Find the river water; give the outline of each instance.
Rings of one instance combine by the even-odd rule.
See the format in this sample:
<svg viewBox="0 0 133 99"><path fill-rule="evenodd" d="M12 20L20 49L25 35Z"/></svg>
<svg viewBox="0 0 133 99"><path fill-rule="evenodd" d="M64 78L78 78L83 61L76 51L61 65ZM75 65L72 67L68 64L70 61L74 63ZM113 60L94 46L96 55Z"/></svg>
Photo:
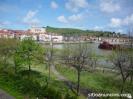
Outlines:
<svg viewBox="0 0 133 99"><path fill-rule="evenodd" d="M98 64L99 66L108 67L112 67L112 63L109 61L109 57L112 53L112 51L111 50L107 50L99 49L98 46L100 44L96 43L88 43L90 48L91 48L91 49L96 55L100 56L98 59ZM63 49L64 44L54 44L54 48Z"/></svg>
<svg viewBox="0 0 133 99"><path fill-rule="evenodd" d="M98 46L100 44L96 43L88 43L88 44L92 51L93 50L97 55L106 56L107 56L111 54L113 52L111 50L107 50L99 49ZM63 49L64 44L54 44L54 48Z"/></svg>

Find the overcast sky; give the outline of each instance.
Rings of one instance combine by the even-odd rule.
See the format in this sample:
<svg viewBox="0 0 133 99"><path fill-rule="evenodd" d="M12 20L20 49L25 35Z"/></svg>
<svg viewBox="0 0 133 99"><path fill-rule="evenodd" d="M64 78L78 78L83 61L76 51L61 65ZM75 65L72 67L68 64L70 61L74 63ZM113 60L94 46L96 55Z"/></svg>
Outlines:
<svg viewBox="0 0 133 99"><path fill-rule="evenodd" d="M126 32L130 26L130 28L131 28L133 24L133 0L0 0L0 28L22 29L26 29L32 26L44 26L63 27L67 27L84 29L101 30L107 30L119 32Z"/></svg>

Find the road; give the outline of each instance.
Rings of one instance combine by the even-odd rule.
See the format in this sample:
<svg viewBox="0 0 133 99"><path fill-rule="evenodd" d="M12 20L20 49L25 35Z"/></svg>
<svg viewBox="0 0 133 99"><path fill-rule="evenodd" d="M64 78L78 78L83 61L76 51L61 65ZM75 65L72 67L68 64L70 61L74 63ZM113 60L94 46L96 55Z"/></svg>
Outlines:
<svg viewBox="0 0 133 99"><path fill-rule="evenodd" d="M0 89L0 99L15 99L15 98L4 91L5 90Z"/></svg>

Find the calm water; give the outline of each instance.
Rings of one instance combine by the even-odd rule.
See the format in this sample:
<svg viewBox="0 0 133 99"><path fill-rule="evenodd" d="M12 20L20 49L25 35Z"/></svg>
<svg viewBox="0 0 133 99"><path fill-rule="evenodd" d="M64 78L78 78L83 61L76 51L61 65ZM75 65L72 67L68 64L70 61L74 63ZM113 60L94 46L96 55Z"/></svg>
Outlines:
<svg viewBox="0 0 133 99"><path fill-rule="evenodd" d="M112 51L110 50L103 50L98 48L98 45L100 44L94 43L88 43L90 47L92 50L93 51L95 51L93 52L100 56L102 57L100 58L98 58L98 63L100 66L107 67L112 67L112 63L108 61L108 57L112 54ZM57 48L62 49L64 45L65 44L56 44L55 43L54 48Z"/></svg>
<svg viewBox="0 0 133 99"><path fill-rule="evenodd" d="M107 56L111 54L113 52L110 50L103 50L98 48L98 45L100 44L96 43L88 43L91 49L97 54L103 56ZM55 44L54 47L57 48L62 49L64 44Z"/></svg>

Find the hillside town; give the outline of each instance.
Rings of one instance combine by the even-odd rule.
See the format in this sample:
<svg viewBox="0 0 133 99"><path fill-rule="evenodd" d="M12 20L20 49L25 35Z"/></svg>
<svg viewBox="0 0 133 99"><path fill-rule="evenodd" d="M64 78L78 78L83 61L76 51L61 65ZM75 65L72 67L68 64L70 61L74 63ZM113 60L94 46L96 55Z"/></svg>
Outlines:
<svg viewBox="0 0 133 99"><path fill-rule="evenodd" d="M133 0L0 0L0 99L133 99Z"/></svg>
<svg viewBox="0 0 133 99"><path fill-rule="evenodd" d="M8 38L15 38L21 40L23 40L25 38L29 38L30 36L33 40L40 41L50 41L52 37L53 42L54 41L57 42L61 42L63 39L63 37L59 35L54 35L47 33L45 28L35 27L30 28L32 29L24 30L15 30L1 29L0 32L0 37L3 38L1 37Z"/></svg>
<svg viewBox="0 0 133 99"><path fill-rule="evenodd" d="M48 42L52 40L55 43L73 42L76 42L80 40L81 41L86 41L91 42L100 43L104 41L108 42L112 44L125 44L129 42L129 41L128 37L104 37L88 36L66 36L60 35L56 33L49 33L47 32L45 27L33 27L27 30L17 30L5 29L1 29L0 32L0 38L4 37L5 38L15 38L21 40L25 39L23 38L27 38L31 37L34 40L42 42Z"/></svg>

